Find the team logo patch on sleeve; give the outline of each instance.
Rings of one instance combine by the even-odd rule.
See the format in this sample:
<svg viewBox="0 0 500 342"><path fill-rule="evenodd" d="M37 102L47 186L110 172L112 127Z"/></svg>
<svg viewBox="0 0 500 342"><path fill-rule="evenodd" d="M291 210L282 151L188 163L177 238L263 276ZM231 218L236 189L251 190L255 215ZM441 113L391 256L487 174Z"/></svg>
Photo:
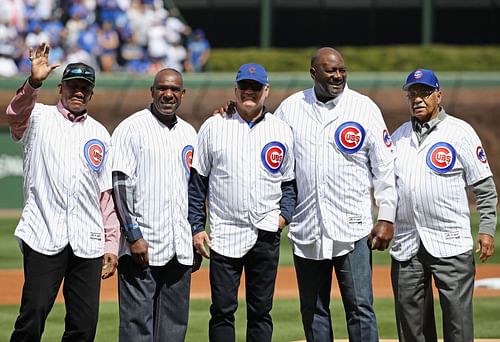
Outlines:
<svg viewBox="0 0 500 342"><path fill-rule="evenodd" d="M440 173L445 173L451 170L454 166L456 159L456 152L452 145L448 143L444 142L438 142L433 145L428 151L426 158L426 162L429 167L434 171Z"/></svg>
<svg viewBox="0 0 500 342"><path fill-rule="evenodd" d="M188 175L190 174L190 170L192 165L193 155L193 150L194 152L193 146L189 145L188 145L183 148L181 156L183 165Z"/></svg>
<svg viewBox="0 0 500 342"><path fill-rule="evenodd" d="M483 163L487 163L487 159L486 154L482 146L478 146L476 149L476 155L480 162L481 161Z"/></svg>
<svg viewBox="0 0 500 342"><path fill-rule="evenodd" d="M393 142L391 137L386 128L385 130L384 128L383 133L383 140L385 144L387 147L391 147Z"/></svg>
<svg viewBox="0 0 500 342"><path fill-rule="evenodd" d="M347 154L351 154L355 153L360 150L363 144L365 137L365 131L363 127L357 122L350 121L342 124L338 127L335 133L335 142L338 147L342 152Z"/></svg>
<svg viewBox="0 0 500 342"><path fill-rule="evenodd" d="M262 150L261 155L262 162L265 168L270 172L274 174L278 172L281 168L285 155L286 151L286 147L282 143L275 141L267 143Z"/></svg>
<svg viewBox="0 0 500 342"><path fill-rule="evenodd" d="M87 142L84 147L84 156L87 162L91 169L97 172L101 171L106 152L105 150L105 146L103 142L97 139L92 139Z"/></svg>

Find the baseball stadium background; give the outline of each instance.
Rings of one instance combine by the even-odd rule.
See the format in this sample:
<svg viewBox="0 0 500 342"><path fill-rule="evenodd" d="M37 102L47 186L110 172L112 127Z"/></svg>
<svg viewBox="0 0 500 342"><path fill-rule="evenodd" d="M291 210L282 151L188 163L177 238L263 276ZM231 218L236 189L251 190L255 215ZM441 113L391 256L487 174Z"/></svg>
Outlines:
<svg viewBox="0 0 500 342"><path fill-rule="evenodd" d="M180 9L183 19L193 27L202 27L212 44L212 55L207 68L208 72L185 75L186 96L178 113L197 129L214 109L233 96L235 72L240 64L250 61L261 63L270 71L271 92L266 104L271 112L289 94L313 85L308 72L309 56L318 46L335 46L343 53L349 70L348 81L350 87L371 97L380 106L390 132L409 118L409 110L401 86L408 72L420 66L435 69L441 82L446 111L471 123L482 139L498 188L500 184L500 145L497 141L500 126L500 0L293 0L176 0L175 5ZM22 258L13 233L22 205L22 152L20 146L11 142L4 114L0 114L0 272L0 341L8 340L17 314L22 286ZM98 73L95 93L89 108L90 113L112 131L121 120L150 103L151 76L133 76L121 73L107 74ZM500 340L500 233L496 235L496 254L485 264L477 263L476 287L474 303L475 337L479 339ZM273 341L295 341L303 339L296 284L289 242L283 238L273 315L275 329ZM381 339L397 339L389 270L390 260L388 252L374 252L374 300ZM187 341L206 341L210 306L207 264L204 260L204 267L193 276L191 309ZM97 341L116 341L118 328L116 276L103 282L102 299ZM59 341L63 330L64 305L60 295L46 325L44 341ZM334 286L332 293L332 311L336 338L346 339L347 335L338 288ZM12 78L0 78L0 111L4 113L8 102L28 74ZM56 73L43 86L39 100L46 103L56 103L60 75ZM245 320L244 288L242 290L236 325L238 342L244 340ZM435 307L439 333L442 337L440 308L436 299ZM473 213L471 218L474 235L477 236L478 218L472 205ZM167 6L173 6L172 1L164 1Z"/></svg>

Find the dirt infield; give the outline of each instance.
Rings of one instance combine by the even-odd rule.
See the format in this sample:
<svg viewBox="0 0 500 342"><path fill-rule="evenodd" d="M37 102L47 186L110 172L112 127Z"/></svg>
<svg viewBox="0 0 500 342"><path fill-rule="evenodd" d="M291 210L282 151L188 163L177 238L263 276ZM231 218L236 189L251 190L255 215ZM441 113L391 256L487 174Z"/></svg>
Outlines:
<svg viewBox="0 0 500 342"><path fill-rule="evenodd" d="M22 270L0 270L0 304L18 304L20 300L23 281L23 275ZM298 292L295 275L294 271L292 267L280 267L277 278L276 295L277 298L298 298ZM392 297L392 290L390 282L390 270L388 266L374 266L373 273L374 295L379 298L385 298ZM193 274L191 293L194 299L209 298L210 294L210 288L208 279L208 270L205 268ZM101 301L117 301L117 277L112 278L102 282ZM500 265L478 265L476 272L476 279L491 278L496 278L500 277ZM476 297L493 297L500 296L500 290L496 290L481 288L476 288L474 295ZM335 287L332 290L332 297L339 298L339 291L334 280ZM240 287L240 297L244 297L244 287ZM57 298L57 302L62 302L63 298L60 292Z"/></svg>

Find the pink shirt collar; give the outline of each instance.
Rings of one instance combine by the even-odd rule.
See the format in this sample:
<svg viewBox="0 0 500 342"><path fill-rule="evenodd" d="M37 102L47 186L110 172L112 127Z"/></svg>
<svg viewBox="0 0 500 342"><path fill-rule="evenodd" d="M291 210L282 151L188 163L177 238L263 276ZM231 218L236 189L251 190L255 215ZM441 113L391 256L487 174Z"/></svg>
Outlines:
<svg viewBox="0 0 500 342"><path fill-rule="evenodd" d="M56 106L59 112L68 120L72 122L83 122L87 117L87 112L81 115L77 116L72 113L65 108L60 100L59 100Z"/></svg>

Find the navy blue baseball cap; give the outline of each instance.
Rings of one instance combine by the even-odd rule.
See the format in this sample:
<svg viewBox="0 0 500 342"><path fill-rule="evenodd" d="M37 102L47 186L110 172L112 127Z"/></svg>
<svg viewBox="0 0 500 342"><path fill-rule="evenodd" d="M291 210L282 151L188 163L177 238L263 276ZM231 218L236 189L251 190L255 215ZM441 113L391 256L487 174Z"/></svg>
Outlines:
<svg viewBox="0 0 500 342"><path fill-rule="evenodd" d="M268 76L266 70L262 65L254 63L249 63L241 66L237 72L236 81L237 82L244 80L253 80L262 84L265 85L269 84Z"/></svg>
<svg viewBox="0 0 500 342"><path fill-rule="evenodd" d="M403 87L403 90L408 90L409 87L415 84L423 84L433 88L439 91L439 83L438 79L433 71L428 69L417 69L409 74Z"/></svg>
<svg viewBox="0 0 500 342"><path fill-rule="evenodd" d="M95 86L95 70L90 66L86 64L82 63L71 63L66 66L61 81L64 81L74 79L83 79Z"/></svg>

